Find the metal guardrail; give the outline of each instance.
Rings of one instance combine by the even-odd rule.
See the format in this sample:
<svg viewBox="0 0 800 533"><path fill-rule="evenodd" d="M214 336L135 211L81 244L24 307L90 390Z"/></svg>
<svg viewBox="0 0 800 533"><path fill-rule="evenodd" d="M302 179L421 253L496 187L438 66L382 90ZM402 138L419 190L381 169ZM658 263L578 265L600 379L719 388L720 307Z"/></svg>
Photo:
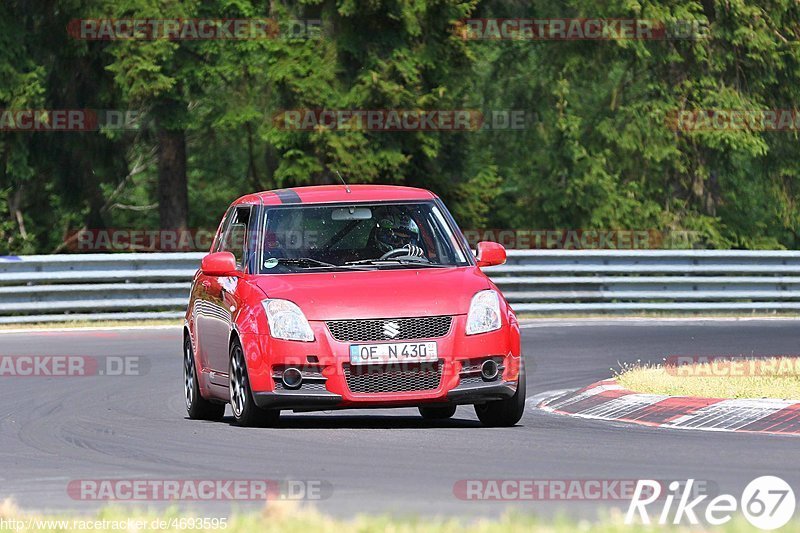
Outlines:
<svg viewBox="0 0 800 533"><path fill-rule="evenodd" d="M557 313L668 311L691 312L730 312L787 311L800 310L800 251L643 250L630 251L610 250L538 250L534 251L510 251L507 264L486 270L518 312Z"/></svg>
<svg viewBox="0 0 800 533"><path fill-rule="evenodd" d="M617 313L647 311L722 312L750 313L800 310L800 251L732 251L682 250L624 251L612 250L518 250L509 252L506 265L485 269L519 313ZM16 323L73 320L175 318L182 316L187 303L190 281L204 253L149 253L145 254L102 254L0 257L0 323Z"/></svg>
<svg viewBox="0 0 800 533"><path fill-rule="evenodd" d="M0 257L0 324L61 321L68 320L132 320L182 317L188 301L191 280L204 253L143 253L139 254L97 254L14 256Z"/></svg>

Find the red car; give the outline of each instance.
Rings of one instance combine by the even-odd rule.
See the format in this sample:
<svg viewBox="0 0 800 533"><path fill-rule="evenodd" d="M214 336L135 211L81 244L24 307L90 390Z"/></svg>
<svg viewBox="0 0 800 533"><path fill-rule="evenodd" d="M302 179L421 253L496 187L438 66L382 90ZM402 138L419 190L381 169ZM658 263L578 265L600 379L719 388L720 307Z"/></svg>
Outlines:
<svg viewBox="0 0 800 533"><path fill-rule="evenodd" d="M480 268L505 263L506 252L499 243L479 242L476 257L440 198L426 190L397 186L345 185L292 188L247 195L233 202L223 218L213 244L195 276L185 319L184 346L185 397L190 419L220 420L229 402L237 425L268 426L277 423L281 410L307 411L346 408L417 407L425 419L451 418L459 404L473 404L479 420L489 426L512 426L520 420L525 408L525 379L517 318L499 290Z"/></svg>

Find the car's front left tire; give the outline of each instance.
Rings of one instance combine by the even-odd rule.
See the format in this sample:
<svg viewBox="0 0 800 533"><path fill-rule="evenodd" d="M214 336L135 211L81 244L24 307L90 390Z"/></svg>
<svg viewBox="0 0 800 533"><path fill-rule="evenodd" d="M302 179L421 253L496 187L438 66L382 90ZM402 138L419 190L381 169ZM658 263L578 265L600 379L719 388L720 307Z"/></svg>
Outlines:
<svg viewBox="0 0 800 533"><path fill-rule="evenodd" d="M200 394L195 361L193 351L191 340L188 334L184 337L184 374L185 396L187 412L190 419L201 420L219 420L223 418L225 410L225 405L208 401Z"/></svg>
<svg viewBox="0 0 800 533"><path fill-rule="evenodd" d="M238 341L231 342L230 355L229 378L230 401L235 423L240 426L249 427L271 427L277 424L280 416L280 410L265 410L258 407L255 403L249 380L244 353Z"/></svg>

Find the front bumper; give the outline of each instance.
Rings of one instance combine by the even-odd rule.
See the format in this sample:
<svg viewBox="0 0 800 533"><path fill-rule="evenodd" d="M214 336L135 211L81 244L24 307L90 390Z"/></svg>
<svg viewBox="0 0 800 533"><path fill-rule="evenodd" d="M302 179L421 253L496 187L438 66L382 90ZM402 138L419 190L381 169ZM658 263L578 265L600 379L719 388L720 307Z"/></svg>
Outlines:
<svg viewBox="0 0 800 533"><path fill-rule="evenodd" d="M517 382L508 382L502 381L480 385L459 386L449 391L444 398L435 397L424 401L418 400L404 400L395 398L391 401L383 400L361 400L356 404L345 402L341 396L328 392L281 391L261 392L254 393L254 399L257 406L263 409L283 409L301 411L310 411L358 408L412 407L422 405L453 405L482 403L510 398L515 394L517 387Z"/></svg>
<svg viewBox="0 0 800 533"><path fill-rule="evenodd" d="M320 392L310 393L298 391L284 391L280 392L262 392L254 393L254 400L257 406L263 409L273 408L292 409L299 410L305 408L312 410L318 410L333 409L340 405L342 401L342 397L328 392Z"/></svg>
<svg viewBox="0 0 800 533"><path fill-rule="evenodd" d="M501 400L513 397L516 392L518 382L500 381L502 382L489 382L482 385L460 385L448 392L447 399L449 403L458 404L469 404L482 403L488 401Z"/></svg>
<svg viewBox="0 0 800 533"><path fill-rule="evenodd" d="M521 365L519 350L519 330L508 325L497 331L473 336L463 335L466 316L454 316L452 326L447 336L431 339L437 342L440 374L438 383L423 390L353 392L347 381L352 378L346 370L349 365L349 343L335 341L324 322L310 322L316 338L313 342L293 342L277 340L258 334L244 334L241 339L246 356L250 381L258 407L294 410L326 410L354 408L404 407L439 404L472 404L511 398L516 391L519 370ZM313 387L302 386L297 390L290 390L280 384L280 370L289 366L297 367L304 372L311 367ZM493 381L485 382L475 374L474 362L493 357L503 368L503 374Z"/></svg>

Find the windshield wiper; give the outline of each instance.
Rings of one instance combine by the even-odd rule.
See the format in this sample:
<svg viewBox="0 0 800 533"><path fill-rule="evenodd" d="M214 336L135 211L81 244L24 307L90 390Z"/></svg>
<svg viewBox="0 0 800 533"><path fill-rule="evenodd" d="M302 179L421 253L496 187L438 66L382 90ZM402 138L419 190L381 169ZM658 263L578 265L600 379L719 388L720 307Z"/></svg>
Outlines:
<svg viewBox="0 0 800 533"><path fill-rule="evenodd" d="M298 258L272 258L280 264L300 266L325 267L338 267L336 265L322 261L307 257L302 257Z"/></svg>
<svg viewBox="0 0 800 533"><path fill-rule="evenodd" d="M302 257L298 258L271 258L266 261L273 261L277 264L296 266L306 268L326 268L349 269L356 269L357 267L348 264L342 265L337 265L308 257ZM366 270L362 268L361 270Z"/></svg>
<svg viewBox="0 0 800 533"><path fill-rule="evenodd" d="M427 267L438 268L446 268L454 266L452 265L438 264L425 261L419 261L406 259L392 258L388 258L386 259L366 259L362 260L345 262L345 265L380 265L386 263Z"/></svg>

